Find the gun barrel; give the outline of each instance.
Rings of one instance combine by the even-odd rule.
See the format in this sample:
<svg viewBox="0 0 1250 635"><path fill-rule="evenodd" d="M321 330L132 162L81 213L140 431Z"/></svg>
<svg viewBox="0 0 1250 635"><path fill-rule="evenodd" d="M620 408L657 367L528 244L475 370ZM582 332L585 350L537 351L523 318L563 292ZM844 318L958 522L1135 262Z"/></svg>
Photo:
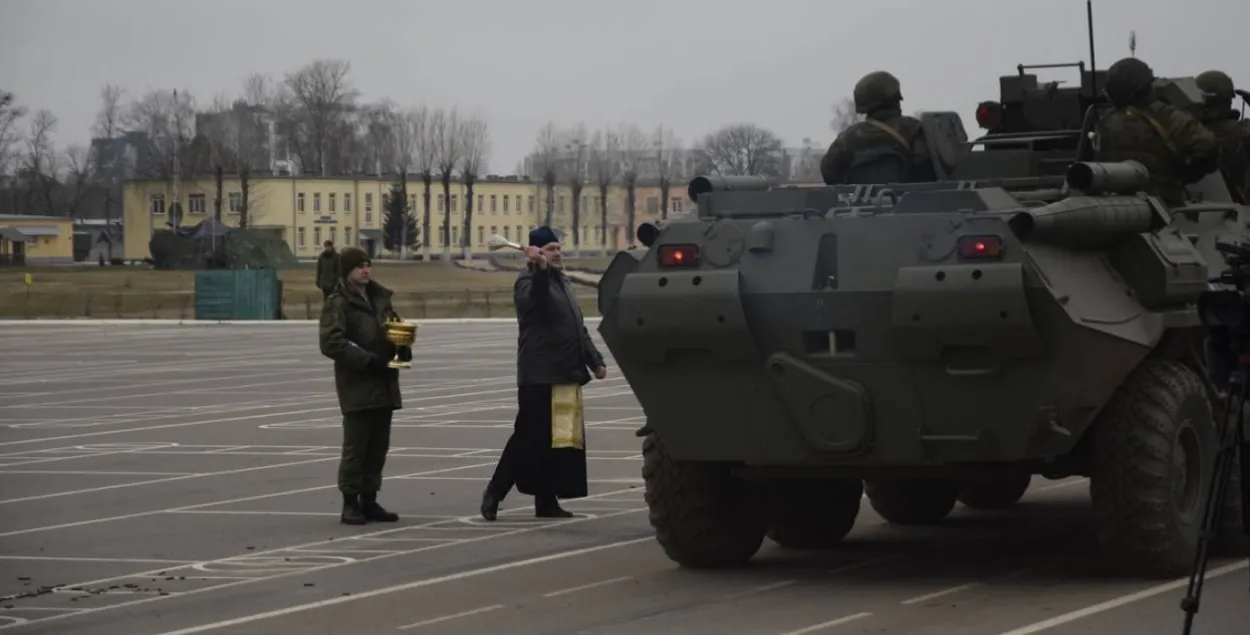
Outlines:
<svg viewBox="0 0 1250 635"><path fill-rule="evenodd" d="M1008 226L1022 240L1036 240L1062 246L1104 246L1127 236L1153 231L1158 221L1156 213L1149 201L1135 197L1082 197L1069 198L1038 208L1017 213L1009 219Z"/></svg>
<svg viewBox="0 0 1250 635"><path fill-rule="evenodd" d="M1066 172L1066 181L1070 187L1088 194L1130 194L1146 190L1149 182L1149 171L1139 162L1130 160L1121 162L1074 162Z"/></svg>
<svg viewBox="0 0 1250 635"><path fill-rule="evenodd" d="M760 176L735 176L705 175L696 177L689 182L687 191L689 198L693 201L697 202L699 196L706 193L722 191L760 191L767 190L774 185L768 178Z"/></svg>

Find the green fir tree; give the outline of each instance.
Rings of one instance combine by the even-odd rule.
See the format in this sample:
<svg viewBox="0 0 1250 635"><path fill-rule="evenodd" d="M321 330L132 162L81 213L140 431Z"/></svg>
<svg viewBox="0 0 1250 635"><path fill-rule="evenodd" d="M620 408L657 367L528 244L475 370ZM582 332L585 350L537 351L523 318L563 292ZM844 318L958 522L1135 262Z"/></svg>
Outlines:
<svg viewBox="0 0 1250 635"><path fill-rule="evenodd" d="M400 183L395 183L392 188L384 203L385 211L383 222L383 243L385 248L394 252L400 252L402 247L412 249L419 245L419 230L414 211L409 208L406 187Z"/></svg>

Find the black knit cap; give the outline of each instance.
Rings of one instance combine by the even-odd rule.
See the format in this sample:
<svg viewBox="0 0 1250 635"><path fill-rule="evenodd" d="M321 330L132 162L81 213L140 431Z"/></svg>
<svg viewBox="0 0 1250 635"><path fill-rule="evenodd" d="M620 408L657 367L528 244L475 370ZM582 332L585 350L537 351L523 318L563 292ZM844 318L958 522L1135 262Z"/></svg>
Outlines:
<svg viewBox="0 0 1250 635"><path fill-rule="evenodd" d="M529 234L529 245L541 248L550 243L559 242L559 238L553 230L547 226L540 226L533 230Z"/></svg>
<svg viewBox="0 0 1250 635"><path fill-rule="evenodd" d="M354 247L349 247L342 250L339 254L339 259L341 275L345 277L354 269L364 264L371 264L371 258L361 249Z"/></svg>

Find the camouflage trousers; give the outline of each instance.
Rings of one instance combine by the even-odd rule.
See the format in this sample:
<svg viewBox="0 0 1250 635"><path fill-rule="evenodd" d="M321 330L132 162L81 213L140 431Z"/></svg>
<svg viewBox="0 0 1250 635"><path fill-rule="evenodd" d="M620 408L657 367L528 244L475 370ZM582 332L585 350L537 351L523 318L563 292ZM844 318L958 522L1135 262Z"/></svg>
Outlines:
<svg viewBox="0 0 1250 635"><path fill-rule="evenodd" d="M382 474L390 444L393 410L388 407L352 412L344 415L342 453L338 471L338 487L343 493L350 495L378 493L382 484Z"/></svg>

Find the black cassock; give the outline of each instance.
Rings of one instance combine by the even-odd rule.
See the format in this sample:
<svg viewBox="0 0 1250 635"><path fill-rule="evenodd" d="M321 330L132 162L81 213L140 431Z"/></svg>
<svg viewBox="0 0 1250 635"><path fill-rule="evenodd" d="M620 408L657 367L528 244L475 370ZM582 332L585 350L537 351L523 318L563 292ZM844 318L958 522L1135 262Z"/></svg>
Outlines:
<svg viewBox="0 0 1250 635"><path fill-rule="evenodd" d="M520 493L537 497L580 498L588 495L583 412L580 386L576 384L553 385L545 384L518 387L518 411L514 424L514 430L505 447L491 483L491 490L502 495L513 483Z"/></svg>

